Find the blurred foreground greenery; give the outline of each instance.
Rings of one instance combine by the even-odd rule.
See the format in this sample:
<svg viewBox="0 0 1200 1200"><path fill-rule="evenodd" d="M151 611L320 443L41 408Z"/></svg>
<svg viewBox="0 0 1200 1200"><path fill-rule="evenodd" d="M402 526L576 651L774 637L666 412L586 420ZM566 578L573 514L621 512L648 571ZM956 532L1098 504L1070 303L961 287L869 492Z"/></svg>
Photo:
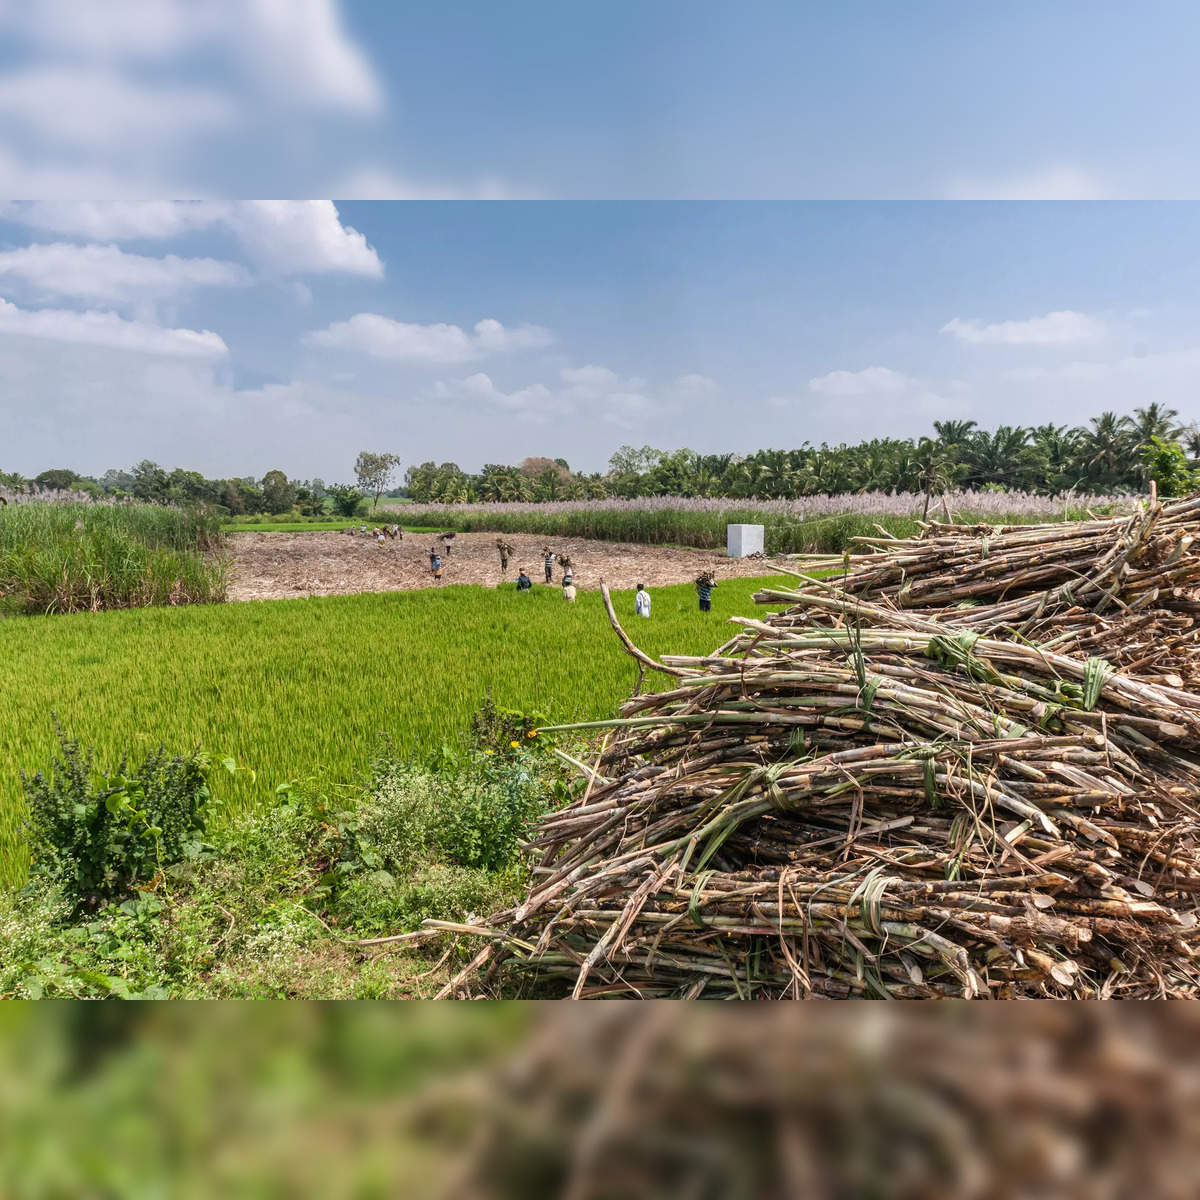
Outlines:
<svg viewBox="0 0 1200 1200"><path fill-rule="evenodd" d="M411 1132L414 1097L489 1062L519 1042L541 1006L506 1003L434 1004L261 1002L140 1005L44 1002L0 1005L0 1196L10 1200L86 1197L155 1200L198 1197L370 1197L431 1195L454 1164L443 1149L436 1153Z"/></svg>

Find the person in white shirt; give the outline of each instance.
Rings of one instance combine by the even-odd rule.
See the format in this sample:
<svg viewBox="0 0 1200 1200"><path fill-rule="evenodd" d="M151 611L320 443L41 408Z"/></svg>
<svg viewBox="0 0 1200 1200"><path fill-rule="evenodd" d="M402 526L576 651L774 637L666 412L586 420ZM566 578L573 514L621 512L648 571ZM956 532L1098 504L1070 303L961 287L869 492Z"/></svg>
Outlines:
<svg viewBox="0 0 1200 1200"><path fill-rule="evenodd" d="M644 618L649 618L651 613L651 598L649 592L645 588L643 584L638 583L635 598L635 613Z"/></svg>

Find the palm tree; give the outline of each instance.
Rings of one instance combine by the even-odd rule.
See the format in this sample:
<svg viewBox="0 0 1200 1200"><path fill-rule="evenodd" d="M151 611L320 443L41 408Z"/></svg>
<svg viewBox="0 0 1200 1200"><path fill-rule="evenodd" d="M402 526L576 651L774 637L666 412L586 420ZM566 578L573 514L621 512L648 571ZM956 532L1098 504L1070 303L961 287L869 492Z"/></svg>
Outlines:
<svg viewBox="0 0 1200 1200"><path fill-rule="evenodd" d="M1181 431L1177 424L1178 412L1152 401L1146 408L1136 408L1134 418L1130 423L1130 430L1135 449L1149 444L1154 437L1159 437L1166 441L1173 441L1178 437Z"/></svg>
<svg viewBox="0 0 1200 1200"><path fill-rule="evenodd" d="M990 483L1010 487L1026 481L1032 458L1028 445L1029 432L1023 428L1000 425L994 432L978 431L962 449L969 469L968 481L974 486Z"/></svg>
<svg viewBox="0 0 1200 1200"><path fill-rule="evenodd" d="M935 493L944 493L954 481L955 461L951 447L939 441L923 436L915 449L914 457L918 470L918 483L924 495L923 520L927 517L930 501Z"/></svg>
<svg viewBox="0 0 1200 1200"><path fill-rule="evenodd" d="M1080 451L1084 436L1082 430L1048 423L1034 428L1031 435L1032 450L1036 458L1035 470L1040 482L1056 495L1076 483L1081 472Z"/></svg>
<svg viewBox="0 0 1200 1200"><path fill-rule="evenodd" d="M1129 455L1130 446L1129 417L1120 417L1110 411L1105 411L1091 421L1092 429L1086 433L1086 461L1088 466L1095 468L1098 477L1105 482L1113 483L1129 470L1131 465Z"/></svg>
<svg viewBox="0 0 1200 1200"><path fill-rule="evenodd" d="M934 428L937 434L937 439L946 446L963 445L970 440L977 428L977 422L973 420L934 421Z"/></svg>

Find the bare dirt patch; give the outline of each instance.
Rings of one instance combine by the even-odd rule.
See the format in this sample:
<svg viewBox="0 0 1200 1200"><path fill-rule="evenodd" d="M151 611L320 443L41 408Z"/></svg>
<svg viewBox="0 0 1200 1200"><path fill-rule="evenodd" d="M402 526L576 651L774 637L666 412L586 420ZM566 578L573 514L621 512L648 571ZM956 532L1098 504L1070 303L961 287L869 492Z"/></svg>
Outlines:
<svg viewBox="0 0 1200 1200"><path fill-rule="evenodd" d="M246 600L421 589L433 585L428 558L433 539L411 535L379 545L369 537L319 531L296 533L271 532L233 533L228 539L234 562L229 599ZM442 586L454 584L513 585L518 569L523 566L536 586L544 583L542 547L548 544L557 554L566 554L572 559L574 582L579 589L598 589L601 578L614 588L633 588L639 581L649 588L689 582L704 570L714 570L718 579L769 574L771 569L760 559L729 559L722 553L577 539L547 539L531 535L505 535L515 549L505 580L501 575L495 534L459 533L444 560ZM555 564L555 582L561 583L561 569Z"/></svg>

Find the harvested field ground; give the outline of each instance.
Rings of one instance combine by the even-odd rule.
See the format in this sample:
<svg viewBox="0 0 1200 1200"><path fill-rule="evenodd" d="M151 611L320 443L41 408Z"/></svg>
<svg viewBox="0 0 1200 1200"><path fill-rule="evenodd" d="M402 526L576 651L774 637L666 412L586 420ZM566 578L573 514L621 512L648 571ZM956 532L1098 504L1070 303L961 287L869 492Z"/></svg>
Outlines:
<svg viewBox="0 0 1200 1200"><path fill-rule="evenodd" d="M333 532L267 533L232 533L228 539L234 560L229 596L232 601L410 590L432 586L428 557L432 540L427 534L376 545L372 538ZM578 589L598 589L601 578L616 588L632 588L640 581L650 588L690 582L703 570L712 569L718 578L762 576L765 567L761 559L730 559L720 552L574 539L548 539L552 549L573 559L573 578ZM497 586L502 583L495 534L461 533L455 537L451 554L445 558L441 585L466 584ZM511 587L522 565L536 585L545 586L541 550L548 540L536 535L507 535L516 552L510 563L507 581ZM561 582L561 572L556 563L555 580Z"/></svg>

